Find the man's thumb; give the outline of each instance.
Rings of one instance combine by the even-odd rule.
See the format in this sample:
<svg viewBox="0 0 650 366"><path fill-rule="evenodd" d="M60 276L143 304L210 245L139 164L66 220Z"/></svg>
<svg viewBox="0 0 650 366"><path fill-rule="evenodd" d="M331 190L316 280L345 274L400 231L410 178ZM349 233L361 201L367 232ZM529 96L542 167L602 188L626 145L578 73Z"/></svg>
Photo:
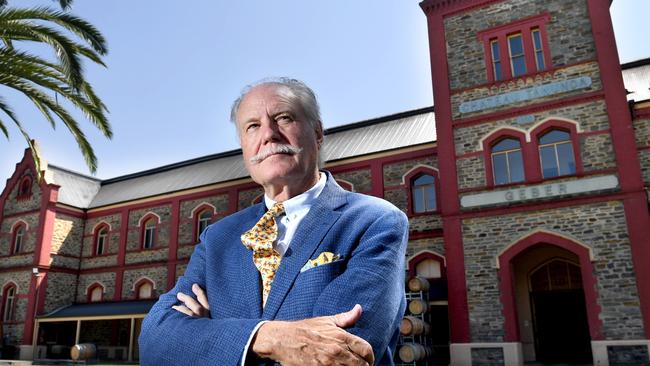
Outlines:
<svg viewBox="0 0 650 366"><path fill-rule="evenodd" d="M352 326L360 319L362 312L362 308L360 304L356 304L352 309L346 312L340 313L333 316L334 321L337 326L341 328L347 328Z"/></svg>

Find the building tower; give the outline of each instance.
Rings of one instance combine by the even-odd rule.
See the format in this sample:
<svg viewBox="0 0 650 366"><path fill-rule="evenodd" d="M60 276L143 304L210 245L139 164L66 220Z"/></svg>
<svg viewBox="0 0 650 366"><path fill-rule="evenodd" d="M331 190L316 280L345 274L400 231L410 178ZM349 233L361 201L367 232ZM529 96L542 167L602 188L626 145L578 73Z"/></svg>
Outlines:
<svg viewBox="0 0 650 366"><path fill-rule="evenodd" d="M421 4L428 22L438 144L443 223L449 292L451 359L453 365L494 364L517 365L525 361L617 363L623 360L636 360L647 364L650 329L650 246L650 222L631 110L628 106L609 12L610 0L425 0Z"/></svg>

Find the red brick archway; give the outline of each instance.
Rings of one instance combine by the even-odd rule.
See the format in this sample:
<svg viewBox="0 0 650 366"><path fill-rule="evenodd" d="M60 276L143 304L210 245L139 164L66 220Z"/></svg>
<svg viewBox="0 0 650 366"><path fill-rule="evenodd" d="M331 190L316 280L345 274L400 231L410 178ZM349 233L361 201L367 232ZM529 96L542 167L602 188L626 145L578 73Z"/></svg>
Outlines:
<svg viewBox="0 0 650 366"><path fill-rule="evenodd" d="M597 302L596 284L589 249L584 246L566 238L546 232L538 232L524 238L501 253L498 258L499 269L498 274L500 281L499 287L503 309L505 338L505 342L519 342L520 338L516 308L513 260L520 254L528 249L538 245L553 245L566 250L578 256L582 277L590 335L592 340L603 340L602 327L602 322L598 317L600 308Z"/></svg>

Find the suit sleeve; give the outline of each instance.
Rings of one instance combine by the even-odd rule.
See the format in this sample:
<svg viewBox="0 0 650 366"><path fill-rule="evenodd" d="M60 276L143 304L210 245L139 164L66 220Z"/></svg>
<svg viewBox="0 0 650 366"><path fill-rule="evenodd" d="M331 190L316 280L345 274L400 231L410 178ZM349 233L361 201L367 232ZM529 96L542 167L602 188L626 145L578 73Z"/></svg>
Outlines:
<svg viewBox="0 0 650 366"><path fill-rule="evenodd" d="M194 250L185 273L178 281L173 289L160 297L143 321L142 328L139 339L140 355L140 362L142 366L185 365L239 365L242 358L243 351L252 331L262 319L218 319L190 317L171 308L171 306L180 304L176 297L178 292L192 294L191 285L195 283L206 289L205 246L207 235L213 227L208 227L201 236L201 242Z"/></svg>
<svg viewBox="0 0 650 366"><path fill-rule="evenodd" d="M349 310L357 303L362 304L363 312L361 318L352 328L346 330L362 338L371 343L377 364L392 363L392 355L399 333L399 324L405 310L404 273L405 252L408 238L408 220L401 211L394 209L377 216L362 235L347 264L346 270L326 287L320 296L314 309L314 316L329 315Z"/></svg>

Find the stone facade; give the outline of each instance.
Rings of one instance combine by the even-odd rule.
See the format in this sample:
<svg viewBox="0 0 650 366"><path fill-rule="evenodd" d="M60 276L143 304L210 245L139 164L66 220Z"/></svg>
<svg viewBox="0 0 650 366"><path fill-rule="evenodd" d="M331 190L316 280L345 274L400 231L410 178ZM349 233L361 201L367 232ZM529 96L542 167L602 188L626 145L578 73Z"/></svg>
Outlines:
<svg viewBox="0 0 650 366"><path fill-rule="evenodd" d="M428 156L426 157L406 160L400 162L384 164L383 169L383 178L385 187L399 186L407 182L402 182L403 176L407 174L412 169L419 165L427 167L437 168L437 157L433 156Z"/></svg>
<svg viewBox="0 0 650 366"><path fill-rule="evenodd" d="M121 216L117 214L111 215L98 217L87 219L84 231L82 257L92 257L96 255L93 251L95 247L96 233L100 225L108 225L108 244L105 248L105 255L118 254L119 249L121 226Z"/></svg>
<svg viewBox="0 0 650 366"><path fill-rule="evenodd" d="M365 193L370 193L372 189L372 184L371 173L369 169L359 169L350 171L338 173L334 175L335 179L339 180L343 180L348 182L352 184L354 192Z"/></svg>
<svg viewBox="0 0 650 366"><path fill-rule="evenodd" d="M39 230L40 214L38 213L32 213L23 215L14 216L4 219L0 228L0 256L5 256L10 255L13 250L14 244L12 241L14 238L14 234L13 230L20 224L26 225L26 229L24 237L23 237L21 253L30 253L34 251ZM0 262L0 267L8 264Z"/></svg>
<svg viewBox="0 0 650 366"><path fill-rule="evenodd" d="M61 214L57 214L54 224L51 251L53 253L77 257L80 255L82 242L84 220L79 218Z"/></svg>
<svg viewBox="0 0 650 366"><path fill-rule="evenodd" d="M472 342L502 342L504 333L496 264L498 254L509 245L516 242L537 229L543 229L574 240L591 248L594 254L594 267L597 284L598 302L601 310L600 318L603 322L603 333L607 339L634 339L643 338L643 327L638 298L625 217L622 202L612 201L581 206L542 210L532 212L468 219L462 222L468 302L471 327Z"/></svg>
<svg viewBox="0 0 650 366"><path fill-rule="evenodd" d="M195 236L201 233L195 233L197 221L195 209L204 205L207 204L209 209L214 211L212 223L225 215L224 214L228 212L229 204L228 197L225 193L217 196L212 196L194 200L184 201L180 203L180 220L178 230L178 240L179 244L196 244ZM210 206L214 207L213 210Z"/></svg>
<svg viewBox="0 0 650 366"><path fill-rule="evenodd" d="M50 271L47 275L47 279L46 300L44 310L45 314L51 312L57 309L70 304L74 302L77 283L77 276L73 274Z"/></svg>
<svg viewBox="0 0 650 366"><path fill-rule="evenodd" d="M471 351L472 366L499 366L504 365L504 356L503 349L499 348L473 348Z"/></svg>
<svg viewBox="0 0 650 366"><path fill-rule="evenodd" d="M34 176L34 174L29 170L27 170L22 173L17 181L16 186L12 187L7 199L4 203L3 215L7 216L22 212L26 212L40 209L42 204L42 193L41 188ZM26 198L18 198L19 186L25 176L31 177L32 184L31 189L31 195Z"/></svg>
<svg viewBox="0 0 650 366"><path fill-rule="evenodd" d="M495 3L475 9L470 13L463 12L452 16L446 17L444 21L445 35L447 42L447 56L449 71L449 85L450 89L468 88L487 83L487 74L484 53L484 46L477 36L478 32L499 26L511 23L517 20L546 13L552 18L546 26L547 32L553 36L548 38L553 67L559 67L596 59L595 45L592 36L590 20L586 5L586 0L568 1L510 0Z"/></svg>
<svg viewBox="0 0 650 366"><path fill-rule="evenodd" d="M444 257L445 254L444 241L443 237L436 237L432 238L414 240L410 240L407 247L406 256L407 261L413 258L414 256L423 251L431 251L435 253Z"/></svg>
<svg viewBox="0 0 650 366"><path fill-rule="evenodd" d="M138 281L142 279L147 278L153 282L154 290L154 298L167 291L167 267L152 267L144 269L124 270L124 278L122 290L122 298L125 300L131 300L136 299L135 286Z"/></svg>
<svg viewBox="0 0 650 366"><path fill-rule="evenodd" d="M143 227L141 227L141 219L151 212L158 217L158 222L156 226L156 232L154 238L154 248L168 247L171 227L171 205L165 205L143 209L134 210L129 213L129 226L127 240L127 251L136 251L142 249L142 243Z"/></svg>
<svg viewBox="0 0 650 366"><path fill-rule="evenodd" d="M258 199L263 193L262 187L256 187L256 188L244 190L239 191L238 200L238 210L241 210L252 205L254 200Z"/></svg>
<svg viewBox="0 0 650 366"><path fill-rule="evenodd" d="M79 274L78 283L76 297L76 302L85 303L88 301L88 290L91 285L98 283L104 287L103 299L106 301L110 301L114 299L115 293L116 274L113 272L102 272L98 273Z"/></svg>

